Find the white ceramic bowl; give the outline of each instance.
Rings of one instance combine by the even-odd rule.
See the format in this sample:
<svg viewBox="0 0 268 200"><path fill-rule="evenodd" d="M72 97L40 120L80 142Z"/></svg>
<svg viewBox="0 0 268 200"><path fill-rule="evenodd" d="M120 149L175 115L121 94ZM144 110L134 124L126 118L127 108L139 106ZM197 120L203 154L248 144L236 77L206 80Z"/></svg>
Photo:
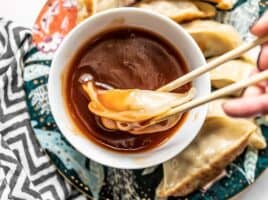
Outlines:
<svg viewBox="0 0 268 200"><path fill-rule="evenodd" d="M202 65L206 62L199 48L191 36L176 23L169 19L161 15L150 12L145 10L132 8L118 8L97 14L81 23L69 33L55 54L49 76L48 88L49 98L51 109L57 124L65 137L75 148L89 158L102 164L113 167L119 168L134 169L147 167L159 164L175 156L188 146L198 133L204 121L207 110L207 106L202 106L191 110L185 122L171 138L165 143L145 152L131 153L127 154L106 149L92 141L83 137L72 121L64 104L63 92L62 75L74 53L89 39L105 29L115 26L129 26L142 28L158 34L174 45L183 57L188 67L194 69ZM197 90L196 98L210 94L210 83L208 75L204 75L193 81L193 85Z"/></svg>

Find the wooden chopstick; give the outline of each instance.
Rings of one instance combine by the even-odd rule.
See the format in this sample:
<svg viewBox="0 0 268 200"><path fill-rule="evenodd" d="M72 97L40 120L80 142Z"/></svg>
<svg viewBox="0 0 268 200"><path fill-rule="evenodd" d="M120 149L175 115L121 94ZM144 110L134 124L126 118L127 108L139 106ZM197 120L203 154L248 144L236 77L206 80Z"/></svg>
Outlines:
<svg viewBox="0 0 268 200"><path fill-rule="evenodd" d="M228 52L221 56L198 68L175 80L159 88L157 91L168 92L169 92L193 80L199 76L207 72L232 59L236 58L247 51L265 42L268 42L268 35L266 36L260 37L250 42L244 44Z"/></svg>
<svg viewBox="0 0 268 200"><path fill-rule="evenodd" d="M267 70L246 79L245 79L233 84L218 90L212 93L208 96L196 99L179 106L172 109L166 113L163 114L157 117L152 119L152 121L157 121L161 119L166 118L177 113L186 111L192 109L196 107L210 102L214 100L228 95L239 90L247 87L261 81L266 80L268 79L268 70Z"/></svg>

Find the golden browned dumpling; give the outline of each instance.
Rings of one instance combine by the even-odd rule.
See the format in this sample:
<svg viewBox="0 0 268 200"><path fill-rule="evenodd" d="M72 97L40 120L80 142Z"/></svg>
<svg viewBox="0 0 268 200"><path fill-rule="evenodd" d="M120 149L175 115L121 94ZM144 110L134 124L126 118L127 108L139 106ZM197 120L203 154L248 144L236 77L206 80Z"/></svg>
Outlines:
<svg viewBox="0 0 268 200"><path fill-rule="evenodd" d="M248 144L255 149L265 149L267 146L266 140L263 135L260 127L258 125L257 128L255 132L250 136Z"/></svg>
<svg viewBox="0 0 268 200"><path fill-rule="evenodd" d="M266 141L263 135L262 134L260 127L255 123L253 119L244 119L244 118L241 120L246 120L253 125L256 126L256 130L254 132L249 138L248 145L256 149L263 149L267 147ZM240 118L232 118L226 115L223 110L221 105L229 99L218 99L220 100L216 100L209 103L209 109L208 113L207 118L220 117L227 118L234 121L234 122L239 121L242 119Z"/></svg>
<svg viewBox="0 0 268 200"><path fill-rule="evenodd" d="M138 0L95 0L96 2L96 11L98 12L113 8L121 7L124 6L128 6L133 4Z"/></svg>
<svg viewBox="0 0 268 200"><path fill-rule="evenodd" d="M94 0L77 0L77 4L78 12L77 21L78 23L84 20L95 13L96 11L96 1Z"/></svg>
<svg viewBox="0 0 268 200"><path fill-rule="evenodd" d="M217 8L224 10L228 10L232 8L233 8L234 4L235 4L235 0L205 0L203 1L211 2L217 4L217 6L216 4Z"/></svg>
<svg viewBox="0 0 268 200"><path fill-rule="evenodd" d="M197 43L202 51L205 57L213 57L221 55L224 53L233 49L240 45L242 42L241 38L239 34L231 25L223 24L220 23L216 21L210 20L196 20L194 21L189 23L183 24L183 26L191 35Z"/></svg>
<svg viewBox="0 0 268 200"><path fill-rule="evenodd" d="M118 0L96 0L97 4L97 7L96 11L98 12L103 11L108 9L113 8L119 7L119 3Z"/></svg>
<svg viewBox="0 0 268 200"><path fill-rule="evenodd" d="M215 16L216 12L216 9L211 5L207 3L199 1L183 0L178 1L176 0L153 0L151 1L142 1L141 3L137 4L137 8L138 7L150 10L164 15L176 21L176 22L180 22L187 21L195 19L207 18Z"/></svg>
<svg viewBox="0 0 268 200"><path fill-rule="evenodd" d="M164 176L162 181L158 187L156 193L156 195L160 197L177 196L184 196L205 185L221 173L223 169L241 153L247 145L249 136L256 130L256 126L246 120L234 121L230 119L221 117L215 117L207 119L198 136L184 151L174 158L168 161L163 164Z"/></svg>
<svg viewBox="0 0 268 200"><path fill-rule="evenodd" d="M174 107L180 105L189 101L194 97L195 91L193 88L187 92L183 93L178 93L160 92L148 90L131 89L119 90L121 89L102 90L95 88L93 82L88 82L83 84L83 88L90 98L89 106L89 110L96 115L102 117L122 122L139 122L147 120L160 115L168 111Z"/></svg>
<svg viewBox="0 0 268 200"><path fill-rule="evenodd" d="M235 60L231 60L210 71L210 77L212 85L215 88L222 88L226 86L237 82L247 78L249 77L252 71L256 66L253 64L245 60L241 59L237 59Z"/></svg>

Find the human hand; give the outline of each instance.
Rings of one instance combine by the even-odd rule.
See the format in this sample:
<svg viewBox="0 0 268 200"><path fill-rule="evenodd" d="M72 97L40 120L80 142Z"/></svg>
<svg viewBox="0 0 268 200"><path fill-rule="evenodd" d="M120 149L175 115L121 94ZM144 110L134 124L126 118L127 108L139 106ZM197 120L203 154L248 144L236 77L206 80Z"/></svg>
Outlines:
<svg viewBox="0 0 268 200"><path fill-rule="evenodd" d="M223 104L223 108L226 113L227 114L234 117L248 117L260 114L268 114L268 94L265 93L268 92L268 80L259 83L256 85L248 87L245 91L243 97L237 99L231 100ZM251 29L252 33L257 36L263 36L268 34L268 10L260 19ZM258 73L260 71L268 69L268 43L266 43L261 46L261 52L260 52L257 64L258 64L258 69L255 70L254 73Z"/></svg>

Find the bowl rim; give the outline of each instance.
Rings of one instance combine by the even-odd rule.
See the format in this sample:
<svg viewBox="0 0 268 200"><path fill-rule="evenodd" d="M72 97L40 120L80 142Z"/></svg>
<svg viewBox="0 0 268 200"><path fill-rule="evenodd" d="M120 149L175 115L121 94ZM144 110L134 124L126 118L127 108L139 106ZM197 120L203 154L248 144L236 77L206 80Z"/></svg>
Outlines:
<svg viewBox="0 0 268 200"><path fill-rule="evenodd" d="M196 129L196 133L193 138L189 139L184 146L179 152L170 152L166 156L161 159L154 160L154 162L148 163L142 162L138 162L126 165L118 162L114 163L108 160L97 158L97 156L93 156L86 151L81 145L73 141L74 137L68 133L66 129L63 125L58 117L57 110L57 105L55 105L54 90L54 76L56 68L56 62L60 57L61 52L76 33L83 27L88 25L93 21L101 17L106 17L112 15L116 13L134 12L136 14L142 14L147 15L156 19L161 19L158 23L166 23L173 27L176 31L180 31L184 36L188 43L189 48L194 49L197 55L198 53L200 61L204 64L206 63L205 59L200 49L196 43L190 35L181 27L176 23L167 17L144 9L136 8L124 7L126 8L116 8L101 12L94 15L84 21L72 29L66 36L59 47L54 55L51 66L49 74L48 83L48 95L51 111L57 125L64 136L70 143L73 147L88 158L93 160L104 165L117 168L130 169L139 169L156 165L160 164L172 158L178 154L185 149L198 134L199 131L205 120L206 114L209 106L205 105L201 106L200 109L202 113L201 119L199 119L199 123L195 123ZM95 145L96 142L90 141L87 137L88 142L89 142L94 146L102 148L106 152L110 152L111 156L115 153L120 154L123 160L125 155L144 154L145 152L145 155L153 151L151 150L158 150L158 148L162 146L174 137L172 135L168 140L152 149L148 150L144 152L130 153L115 152L112 150L108 150L100 145ZM210 89L210 85L209 76L210 75L206 74L206 87ZM187 115L187 118L185 123L189 120ZM78 46L77 50L82 47ZM155 153L159 153L159 151L155 151ZM99 33L94 33L95 36ZM70 112L65 114L70 115ZM181 127L177 130L180 131ZM66 69L66 66L62 67ZM70 116L68 120L71 120ZM61 95L63 99L65 98ZM176 135L177 133L172 134Z"/></svg>

